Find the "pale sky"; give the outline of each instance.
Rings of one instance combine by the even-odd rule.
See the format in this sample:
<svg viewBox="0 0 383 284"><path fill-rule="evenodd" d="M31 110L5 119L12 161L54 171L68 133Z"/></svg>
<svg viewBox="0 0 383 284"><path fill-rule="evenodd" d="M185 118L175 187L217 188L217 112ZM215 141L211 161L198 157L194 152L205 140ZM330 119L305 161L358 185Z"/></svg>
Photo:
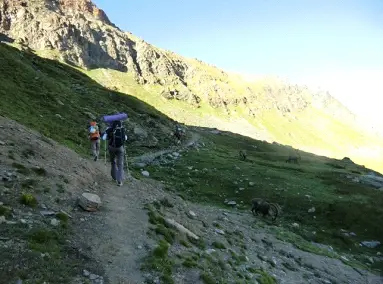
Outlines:
<svg viewBox="0 0 383 284"><path fill-rule="evenodd" d="M136 1L116 0L93 0L96 4L106 12L112 22L125 31L129 31L155 46L176 52L181 55L202 60L223 69L240 73L272 75L287 77L297 81L303 81L321 84L353 111L383 120L382 102L383 90L383 18L383 0L238 0L165 0L161 1L145 0Z"/></svg>

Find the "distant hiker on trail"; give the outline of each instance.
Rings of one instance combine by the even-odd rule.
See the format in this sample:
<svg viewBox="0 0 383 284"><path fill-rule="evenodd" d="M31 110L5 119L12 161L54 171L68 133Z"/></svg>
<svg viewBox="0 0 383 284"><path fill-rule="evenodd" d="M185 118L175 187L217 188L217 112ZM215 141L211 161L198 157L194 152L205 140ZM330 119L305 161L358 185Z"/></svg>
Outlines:
<svg viewBox="0 0 383 284"><path fill-rule="evenodd" d="M99 128L96 122L95 121L91 121L93 122L90 122L89 133L89 138L91 142L91 148L94 159L94 161L97 161L99 156L100 146L100 133Z"/></svg>
<svg viewBox="0 0 383 284"><path fill-rule="evenodd" d="M124 128L121 121L114 121L111 127L107 128L103 134L102 140L107 140L109 141L108 145L108 149L110 158L111 166L111 173L112 179L116 181L118 186L122 186L122 183L124 175L124 160L125 154L124 143L127 139Z"/></svg>
<svg viewBox="0 0 383 284"><path fill-rule="evenodd" d="M182 136L186 135L185 134L185 130L183 129L178 125L177 124L176 129L174 133L175 137L178 139L177 143L180 143L182 138Z"/></svg>

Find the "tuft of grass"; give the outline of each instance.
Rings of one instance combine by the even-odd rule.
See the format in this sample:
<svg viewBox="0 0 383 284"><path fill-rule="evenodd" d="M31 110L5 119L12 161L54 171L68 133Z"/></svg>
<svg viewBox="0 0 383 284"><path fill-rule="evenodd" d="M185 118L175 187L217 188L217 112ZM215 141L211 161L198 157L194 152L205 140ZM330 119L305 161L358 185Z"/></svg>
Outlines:
<svg viewBox="0 0 383 284"><path fill-rule="evenodd" d="M259 270L256 270L252 273L256 273L261 275L261 277L256 280L261 284L276 284L277 282L275 278L265 271L261 269L257 269Z"/></svg>
<svg viewBox="0 0 383 284"><path fill-rule="evenodd" d="M171 208L175 206L166 198L164 198L160 200L160 204L165 207Z"/></svg>
<svg viewBox="0 0 383 284"><path fill-rule="evenodd" d="M60 212L56 214L56 217L62 222L63 222L67 223L69 219L68 215L64 213Z"/></svg>
<svg viewBox="0 0 383 284"><path fill-rule="evenodd" d="M182 238L179 242L180 244L187 248L191 248L192 247L190 243L187 241L183 239Z"/></svg>
<svg viewBox="0 0 383 284"><path fill-rule="evenodd" d="M62 184L56 184L57 190L57 192L62 193L66 192L65 191L64 185Z"/></svg>
<svg viewBox="0 0 383 284"><path fill-rule="evenodd" d="M47 171L43 168L38 167L36 168L31 169L38 175L41 176L45 176L47 175Z"/></svg>
<svg viewBox="0 0 383 284"><path fill-rule="evenodd" d="M160 273L162 282L168 284L173 284L174 280L172 278L172 271L174 263L168 256L168 251L171 245L164 240L160 240L157 246L153 251L144 261L141 267L142 270L156 271Z"/></svg>
<svg viewBox="0 0 383 284"><path fill-rule="evenodd" d="M3 205L0 205L0 216L10 216L11 212L11 209L10 208Z"/></svg>
<svg viewBox="0 0 383 284"><path fill-rule="evenodd" d="M175 236L175 234L171 229L166 227L162 224L158 224L156 228L155 227L155 231L158 235L159 234L163 235L164 238L168 243L173 244Z"/></svg>
<svg viewBox="0 0 383 284"><path fill-rule="evenodd" d="M198 267L198 264L196 260L192 258L188 257L189 258L186 258L182 264L184 266L188 268L193 268Z"/></svg>
<svg viewBox="0 0 383 284"><path fill-rule="evenodd" d="M36 197L29 193L23 193L21 197L20 198L20 203L30 207L36 207L38 203Z"/></svg>
<svg viewBox="0 0 383 284"><path fill-rule="evenodd" d="M215 241L212 243L212 246L218 249L226 249L226 247L223 243Z"/></svg>
<svg viewBox="0 0 383 284"><path fill-rule="evenodd" d="M31 158L29 157L34 157L35 155L35 153L33 149L24 149L21 154L22 157L26 159Z"/></svg>
<svg viewBox="0 0 383 284"><path fill-rule="evenodd" d="M15 162L13 164L12 162L12 167L17 169L17 172L24 175L28 175L30 172L30 170L23 165Z"/></svg>
<svg viewBox="0 0 383 284"><path fill-rule="evenodd" d="M216 284L216 282L212 276L208 273L207 272L203 272L200 276L200 277L204 284Z"/></svg>

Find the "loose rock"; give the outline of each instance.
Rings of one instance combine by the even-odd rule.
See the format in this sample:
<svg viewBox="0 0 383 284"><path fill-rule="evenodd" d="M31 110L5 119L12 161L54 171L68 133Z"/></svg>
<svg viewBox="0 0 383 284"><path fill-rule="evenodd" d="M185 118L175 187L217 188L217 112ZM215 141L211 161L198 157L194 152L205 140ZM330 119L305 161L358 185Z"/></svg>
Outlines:
<svg viewBox="0 0 383 284"><path fill-rule="evenodd" d="M148 171L142 171L141 174L146 177L150 177L148 176L150 175Z"/></svg>
<svg viewBox="0 0 383 284"><path fill-rule="evenodd" d="M78 202L79 206L86 211L93 212L97 210L101 205L101 200L99 196L95 194L85 192L79 197Z"/></svg>

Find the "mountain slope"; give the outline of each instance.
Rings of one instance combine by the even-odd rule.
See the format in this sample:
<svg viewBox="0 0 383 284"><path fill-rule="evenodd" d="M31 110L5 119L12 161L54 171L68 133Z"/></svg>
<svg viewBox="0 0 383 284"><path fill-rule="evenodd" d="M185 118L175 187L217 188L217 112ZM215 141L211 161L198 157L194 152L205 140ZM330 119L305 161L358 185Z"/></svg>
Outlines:
<svg viewBox="0 0 383 284"><path fill-rule="evenodd" d="M19 277L26 283L87 283L90 279L83 273L83 269L104 277L104 283L118 283L120 279L141 283L140 279L164 283L215 283L226 279L230 283L245 283L257 278L268 283L291 282L298 283L331 281L341 283L349 281L359 283L365 279L381 281L381 277L372 275L368 269L376 274L382 271L382 246L372 249L360 245L361 241L375 240L382 243L383 229L380 224L383 214L383 197L382 192L357 181L370 171L347 160L334 160L301 152L302 159L299 165L284 163L292 148L255 140L231 133L219 133L206 129L189 127L189 132L200 138L196 143L184 143L190 147L168 148L172 141L168 135L174 126L174 122L150 106L131 96L106 89L76 69L56 61L46 59L4 44L0 44L0 114L14 119L46 135L36 133L6 118L0 119L0 129L4 130L0 139L0 168L3 177L0 181L0 222L4 222L0 227L0 279L13 284ZM125 182L123 187L118 187L110 180L109 169L102 161L95 162L66 149L46 137L50 137L83 153L90 151L85 129L89 118L120 110L129 112L130 119L126 122L129 138L127 147L128 159L134 156L134 162L129 164L129 170L138 180ZM251 215L248 201L254 197L261 197L283 205L282 215L273 224L266 218ZM100 210L93 213L78 211L75 200L85 189L99 194L103 203ZM191 230L201 238L199 244L162 223L164 217L173 219ZM23 194L33 195L38 201L38 208L29 208L18 201ZM69 219L58 213L56 217L43 217L40 211L47 208L56 212L63 210L71 215ZM237 209L222 208L225 199L237 202ZM239 160L237 148L247 150L247 160ZM151 96L144 89L131 85L140 96ZM54 227L51 220L60 216L60 226ZM146 169L150 174L150 178L144 178L139 169ZM155 201L148 208L148 217L142 207L148 202ZM162 250L165 240L170 242L167 250ZM79 282L68 281L75 276ZM207 206L197 203L206 202Z"/></svg>
<svg viewBox="0 0 383 284"><path fill-rule="evenodd" d="M40 55L61 61L79 67L84 72L106 87L136 96L174 119L192 125L214 127L269 141L275 141L319 154L340 158L344 156L349 156L356 161L383 172L383 165L377 161L383 157L383 139L361 127L353 114L327 92L313 91L304 86L300 86L274 79L265 79L250 83L239 76L226 73L212 66L195 59L184 58L176 54L155 47L129 33L122 31L113 25L104 13L87 0L75 1L64 0L56 1L13 1L5 0L0 3L0 32L15 40L18 44L32 48Z"/></svg>

